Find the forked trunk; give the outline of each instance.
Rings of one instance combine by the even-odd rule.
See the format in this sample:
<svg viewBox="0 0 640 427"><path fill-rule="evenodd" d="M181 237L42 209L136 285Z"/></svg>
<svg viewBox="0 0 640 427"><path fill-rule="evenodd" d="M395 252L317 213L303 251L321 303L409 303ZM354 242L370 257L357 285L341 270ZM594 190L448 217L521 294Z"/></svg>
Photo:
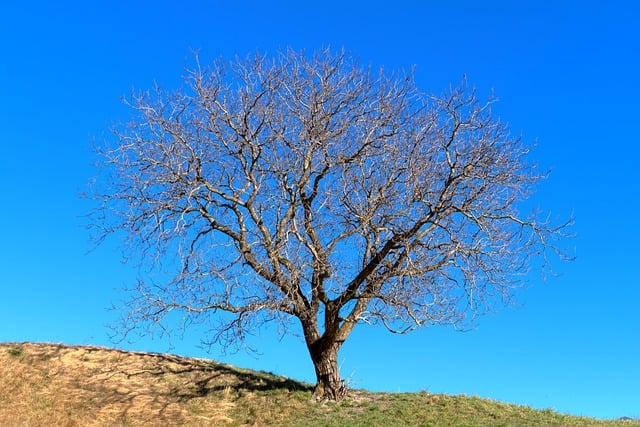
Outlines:
<svg viewBox="0 0 640 427"><path fill-rule="evenodd" d="M321 342L309 347L310 354L315 368L317 382L313 394L314 399L319 400L340 400L346 396L347 390L346 384L341 378L339 373L337 357L339 346L336 342L327 346L319 345Z"/></svg>

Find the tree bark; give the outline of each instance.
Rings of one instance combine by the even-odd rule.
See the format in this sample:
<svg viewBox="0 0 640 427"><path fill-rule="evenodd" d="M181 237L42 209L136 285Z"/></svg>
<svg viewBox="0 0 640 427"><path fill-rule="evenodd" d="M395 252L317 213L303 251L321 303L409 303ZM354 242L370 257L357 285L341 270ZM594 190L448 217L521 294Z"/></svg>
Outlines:
<svg viewBox="0 0 640 427"><path fill-rule="evenodd" d="M346 396L347 388L345 383L340 376L338 366L337 356L340 345L335 342L326 344L323 340L319 340L309 346L309 350L315 369L317 382L313 394L314 400L340 400Z"/></svg>

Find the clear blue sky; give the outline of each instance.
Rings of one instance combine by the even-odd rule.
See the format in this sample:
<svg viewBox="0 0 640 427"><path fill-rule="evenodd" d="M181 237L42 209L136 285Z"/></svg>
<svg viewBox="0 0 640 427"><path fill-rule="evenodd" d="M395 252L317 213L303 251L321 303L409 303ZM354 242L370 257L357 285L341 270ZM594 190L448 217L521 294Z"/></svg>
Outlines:
<svg viewBox="0 0 640 427"><path fill-rule="evenodd" d="M500 99L499 113L525 141L539 141L532 157L543 167L554 171L532 201L561 218L576 214L575 263L557 266L562 275L542 282L537 273L531 274L531 287L518 294L521 305L480 319L475 330L463 333L436 327L400 337L364 327L356 330L341 352L342 373L356 386L373 390L463 393L575 414L607 418L640 417L640 231L639 212L640 158L638 120L640 93L640 11L634 1L342 1L305 2L208 0L158 1L3 1L0 10L0 341L41 341L111 346L105 326L118 314L107 310L122 288L135 279L133 268L121 264L116 240L91 253L82 215L90 209L90 203L77 197L94 173L91 140L103 138L109 125L129 114L119 99L133 88L147 89L156 81L167 87L176 87L194 48L205 58L242 56L257 50L271 52L287 46L312 50L328 45L353 51L365 63L392 68L416 66L416 82L423 89L439 93L465 73L482 94L493 88ZM301 340L293 338L276 341L269 330L252 341L262 355L206 353L198 347L198 330L173 341L175 353L206 357L313 382L313 370ZM168 351L167 341L146 339L123 347L151 351Z"/></svg>

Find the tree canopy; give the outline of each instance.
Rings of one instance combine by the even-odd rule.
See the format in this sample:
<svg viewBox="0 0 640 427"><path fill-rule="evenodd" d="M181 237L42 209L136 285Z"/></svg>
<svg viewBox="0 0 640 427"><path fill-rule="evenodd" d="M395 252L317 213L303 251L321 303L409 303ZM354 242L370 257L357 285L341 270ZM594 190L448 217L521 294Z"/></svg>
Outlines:
<svg viewBox="0 0 640 427"><path fill-rule="evenodd" d="M163 318L173 312L183 313L190 322L207 322L211 335L205 338L225 345L241 343L246 333L265 322L275 321L301 328L317 373L317 397L337 399L346 393L337 368L337 351L357 324L380 324L394 332L405 333L417 327L438 324L464 325L472 317L510 299L533 258L555 250L567 224L554 225L536 212L522 214L519 209L543 176L529 161L530 146L510 134L508 126L491 113L492 99L481 102L466 81L439 96L419 91L410 75L363 67L351 55L324 50L312 55L288 50L271 57L260 54L204 67L198 62L186 72L184 88L169 92L161 89L135 94L128 101L134 114L131 121L115 128L114 136L101 147L102 169L94 193L101 202L94 216L100 239L118 230L127 233L130 253L144 266L134 297L129 301L125 329L162 326Z"/></svg>

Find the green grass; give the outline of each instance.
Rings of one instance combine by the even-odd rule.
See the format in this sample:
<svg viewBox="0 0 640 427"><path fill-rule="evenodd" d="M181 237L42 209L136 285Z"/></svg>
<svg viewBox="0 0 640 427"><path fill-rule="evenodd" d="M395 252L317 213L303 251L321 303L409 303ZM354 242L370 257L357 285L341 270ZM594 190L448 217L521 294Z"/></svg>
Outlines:
<svg viewBox="0 0 640 427"><path fill-rule="evenodd" d="M7 351L8 354L13 357L20 357L22 354L22 349L20 348L8 348Z"/></svg>
<svg viewBox="0 0 640 427"><path fill-rule="evenodd" d="M287 417L280 419L281 425L300 426L543 426L595 426L640 425L636 423L620 421L606 421L560 414L550 410L536 410L527 407L502 403L476 397L441 395L425 393L371 393L361 391L353 392L349 399L339 402L326 402L322 404L309 404L310 392L298 392L298 396L287 396L285 403L276 399L271 402L265 401L259 403L247 402L235 410L239 426L257 420L260 425L270 424L268 418L258 415L270 407L280 405Z"/></svg>

